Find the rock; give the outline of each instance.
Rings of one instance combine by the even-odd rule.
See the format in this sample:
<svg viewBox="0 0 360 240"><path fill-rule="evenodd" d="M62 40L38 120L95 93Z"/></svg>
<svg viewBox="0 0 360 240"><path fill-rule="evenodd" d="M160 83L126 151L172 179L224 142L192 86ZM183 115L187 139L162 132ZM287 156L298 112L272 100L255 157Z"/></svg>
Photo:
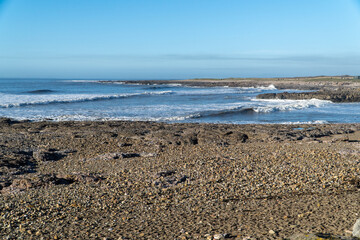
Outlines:
<svg viewBox="0 0 360 240"><path fill-rule="evenodd" d="M237 141L240 142L244 143L248 140L248 136L247 135L242 133L238 133L237 136Z"/></svg>
<svg viewBox="0 0 360 240"><path fill-rule="evenodd" d="M64 153L53 149L45 150L42 149L35 152L33 152L33 158L38 161L40 162L51 161L57 161L65 157Z"/></svg>
<svg viewBox="0 0 360 240"><path fill-rule="evenodd" d="M190 136L189 141L189 143L193 145L197 145L198 143L198 139L196 135L192 135L194 136Z"/></svg>
<svg viewBox="0 0 360 240"><path fill-rule="evenodd" d="M31 161L28 161L30 160L26 158L21 156L11 156L11 158L3 159L0 160L0 167L15 168L17 169L24 166L31 165Z"/></svg>
<svg viewBox="0 0 360 240"><path fill-rule="evenodd" d="M55 184L63 184L67 185L76 182L86 184L97 182L105 179L100 175L96 174L85 174L75 173L77 174L63 175L58 175L56 176L57 180L56 180Z"/></svg>
<svg viewBox="0 0 360 240"><path fill-rule="evenodd" d="M0 118L0 125L6 125L8 126L13 124L14 123L18 123L19 121L14 120L10 118Z"/></svg>
<svg viewBox="0 0 360 240"><path fill-rule="evenodd" d="M139 155L142 157L154 157L158 154L154 153L144 153L146 152L142 153Z"/></svg>
<svg viewBox="0 0 360 240"><path fill-rule="evenodd" d="M33 187L33 185L29 179L16 179L14 180L13 180L10 186L5 187L0 191L1 193L6 195L9 194L19 193L20 192L28 189L32 187Z"/></svg>
<svg viewBox="0 0 360 240"><path fill-rule="evenodd" d="M356 240L351 237L337 236L338 235L327 234L318 233L314 234L297 234L290 237L289 240L324 240L328 239L337 240Z"/></svg>
<svg viewBox="0 0 360 240"><path fill-rule="evenodd" d="M360 91L356 89L351 89L343 90L345 89L341 89L339 90L322 90L314 92L291 93L287 92L279 93L270 93L260 94L255 98L262 99L292 99L296 100L309 99L315 99L313 98L324 100L329 100L333 102L343 103L346 102L359 102L360 100Z"/></svg>
<svg viewBox="0 0 360 240"><path fill-rule="evenodd" d="M170 170L166 171L163 171L156 174L155 177L159 179L153 183L155 186L159 186L163 188L165 188L173 186L186 182L186 181L189 177L185 175L178 174L175 170Z"/></svg>
<svg viewBox="0 0 360 240"><path fill-rule="evenodd" d="M122 158L129 158L140 157L140 154L134 153L123 153L121 154Z"/></svg>
<svg viewBox="0 0 360 240"><path fill-rule="evenodd" d="M277 233L273 230L269 230L269 234L273 234L272 235Z"/></svg>
<svg viewBox="0 0 360 240"><path fill-rule="evenodd" d="M29 189L43 186L60 185L69 185L74 183L78 183L87 184L98 182L105 179L101 175L95 174L86 174L77 173L73 174L64 175L46 174L42 174L34 176L30 178L19 178L15 179L10 183L6 186L1 189L0 193L5 195L18 193Z"/></svg>
<svg viewBox="0 0 360 240"><path fill-rule="evenodd" d="M112 153L107 153L99 155L93 158L88 159L84 159L84 160L99 161L103 161L115 159L124 158L129 158L140 157L141 155L137 153L123 153L116 152Z"/></svg>
<svg viewBox="0 0 360 240"><path fill-rule="evenodd" d="M211 235L209 234L205 234L205 236L206 240L212 240L213 239Z"/></svg>
<svg viewBox="0 0 360 240"><path fill-rule="evenodd" d="M355 237L360 238L360 217L355 223L353 227L352 235Z"/></svg>
<svg viewBox="0 0 360 240"><path fill-rule="evenodd" d="M175 172L174 170L169 170L167 171L163 171L156 174L156 176L161 177L165 177L170 176L176 173Z"/></svg>
<svg viewBox="0 0 360 240"><path fill-rule="evenodd" d="M118 145L121 147L126 147L131 146L134 144L128 143L119 143Z"/></svg>
<svg viewBox="0 0 360 240"><path fill-rule="evenodd" d="M212 237L217 240L221 239L225 239L225 238L223 234L216 234Z"/></svg>

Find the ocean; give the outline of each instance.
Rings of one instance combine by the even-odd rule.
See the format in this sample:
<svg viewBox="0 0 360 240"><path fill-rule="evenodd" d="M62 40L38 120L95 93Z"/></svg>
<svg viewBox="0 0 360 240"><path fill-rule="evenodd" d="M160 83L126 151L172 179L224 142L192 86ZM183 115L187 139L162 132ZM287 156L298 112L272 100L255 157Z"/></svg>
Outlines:
<svg viewBox="0 0 360 240"><path fill-rule="evenodd" d="M146 84L123 84L115 81L105 82L93 80L29 79L0 79L0 117L5 117L22 120L26 119L36 121L49 120L53 121L84 120L102 121L111 120L147 121L178 122L215 123L248 124L274 124L327 123L353 123L360 122L360 103L334 103L327 101L314 99L308 100L257 100L255 96L262 93L301 92L295 89L279 90L272 85L265 87L252 86L247 88L235 87L190 87L179 84L152 85Z"/></svg>

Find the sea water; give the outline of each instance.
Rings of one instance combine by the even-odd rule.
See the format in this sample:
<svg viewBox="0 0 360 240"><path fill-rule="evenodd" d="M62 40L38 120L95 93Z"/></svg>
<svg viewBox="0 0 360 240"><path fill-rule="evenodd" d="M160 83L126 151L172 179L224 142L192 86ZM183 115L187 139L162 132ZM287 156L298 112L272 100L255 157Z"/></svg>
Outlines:
<svg viewBox="0 0 360 240"><path fill-rule="evenodd" d="M264 93L295 92L301 92L295 89L279 90L272 85L265 87L254 86L245 88L237 87L190 87L179 84L125 84L121 82L113 81L86 80L38 79L0 79L0 117L7 117L22 120L26 119L35 121L48 120L56 121L79 120L94 120L98 121L113 120L180 122L218 123L251 124L255 123L259 124L276 123L282 124L301 123L349 123L360 122L360 103L334 103L327 101L314 99L308 100L264 100L256 99L256 95Z"/></svg>

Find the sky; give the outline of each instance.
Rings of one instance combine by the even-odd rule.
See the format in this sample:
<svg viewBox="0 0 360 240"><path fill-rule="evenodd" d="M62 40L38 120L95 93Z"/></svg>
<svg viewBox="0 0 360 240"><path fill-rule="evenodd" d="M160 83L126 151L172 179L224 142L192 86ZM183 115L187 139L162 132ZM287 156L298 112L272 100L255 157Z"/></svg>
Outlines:
<svg viewBox="0 0 360 240"><path fill-rule="evenodd" d="M198 78L257 77L282 77L328 75L360 75L360 0L184 0L59 0L55 1L43 0L0 0L0 78L38 78L115 79L175 79Z"/></svg>

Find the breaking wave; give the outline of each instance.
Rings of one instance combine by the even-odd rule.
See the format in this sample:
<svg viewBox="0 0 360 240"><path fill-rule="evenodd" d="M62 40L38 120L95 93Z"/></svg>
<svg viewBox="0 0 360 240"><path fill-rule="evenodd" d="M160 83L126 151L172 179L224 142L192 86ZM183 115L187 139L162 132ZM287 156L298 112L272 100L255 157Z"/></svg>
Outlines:
<svg viewBox="0 0 360 240"><path fill-rule="evenodd" d="M254 99L249 102L245 102L237 105L237 106L226 107L221 109L207 110L188 115L185 119L194 118L200 118L211 117L215 116L219 117L228 115L243 114L267 113L279 111L288 111L299 110L309 108L316 108L321 107L327 104L331 104L331 101L321 100L316 99L306 100L262 100Z"/></svg>
<svg viewBox="0 0 360 240"><path fill-rule="evenodd" d="M316 120L312 121L306 121L300 122L302 121L288 122L282 122L278 124L292 124L296 125L303 124L328 124L329 122L325 120Z"/></svg>
<svg viewBox="0 0 360 240"><path fill-rule="evenodd" d="M61 103L70 103L81 102L94 101L115 99L147 95L159 95L172 94L174 91L160 91L156 92L144 92L140 93L120 94L105 95L95 94L83 94L51 95L41 95L37 96L31 95L21 95L21 99L18 95L6 94L0 94L0 108L8 108L25 106L32 105L41 105Z"/></svg>
<svg viewBox="0 0 360 240"><path fill-rule="evenodd" d="M278 111L285 111L298 110L315 107L318 108L331 103L331 101L315 99L305 100L288 100L268 99L254 99L251 101L261 103L266 103L262 106L260 106L254 107L254 111L260 113L268 113Z"/></svg>

